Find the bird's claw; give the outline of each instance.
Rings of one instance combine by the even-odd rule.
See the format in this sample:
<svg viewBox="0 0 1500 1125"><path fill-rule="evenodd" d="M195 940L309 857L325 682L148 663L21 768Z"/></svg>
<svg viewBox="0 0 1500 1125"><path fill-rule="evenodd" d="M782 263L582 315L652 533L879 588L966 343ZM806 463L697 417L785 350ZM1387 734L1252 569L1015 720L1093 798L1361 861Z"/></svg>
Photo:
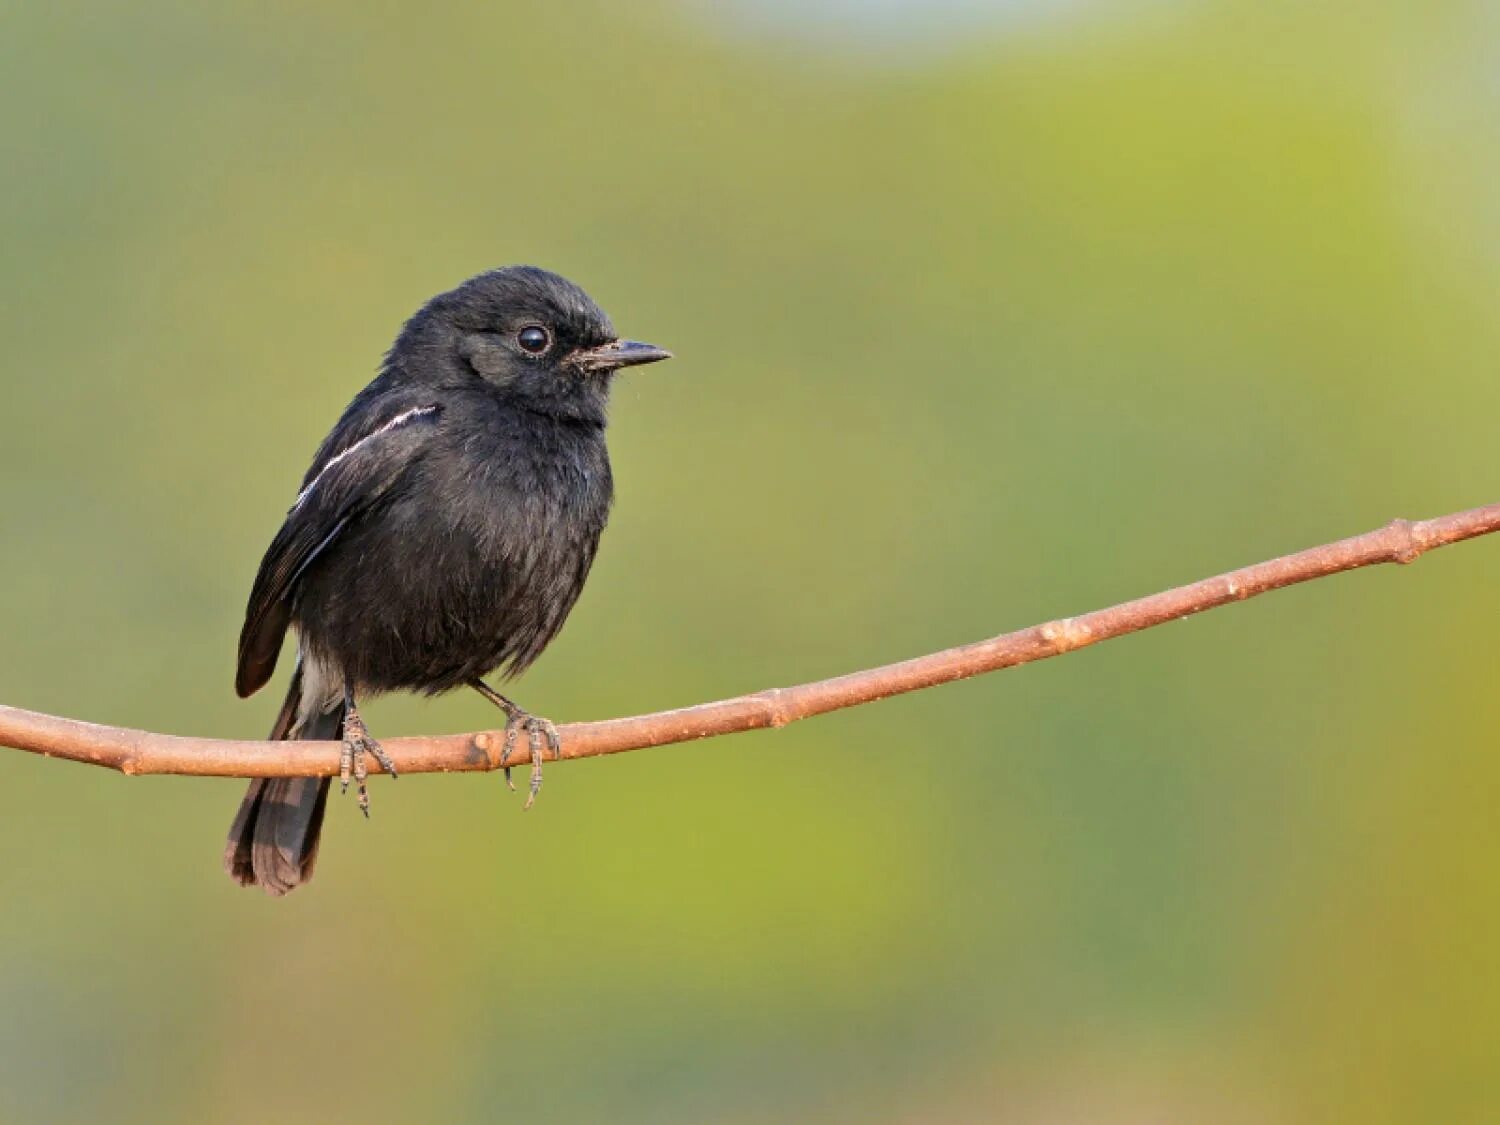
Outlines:
<svg viewBox="0 0 1500 1125"><path fill-rule="evenodd" d="M542 760L545 749L550 750L556 760L561 757L561 739L554 723L517 708L507 715L506 732L501 762L507 784L514 793L515 787L508 762L514 750L520 730L526 730L531 762L529 792L522 811L531 809L542 786Z"/></svg>
<svg viewBox="0 0 1500 1125"><path fill-rule="evenodd" d="M339 774L341 793L346 793L351 777L356 784L359 808L365 817L369 817L369 798L367 788L368 769L366 761L367 753L375 758L379 766L394 779L398 776L394 763L382 746L370 736L362 721L355 715L348 715L345 720L340 758L340 770Z"/></svg>

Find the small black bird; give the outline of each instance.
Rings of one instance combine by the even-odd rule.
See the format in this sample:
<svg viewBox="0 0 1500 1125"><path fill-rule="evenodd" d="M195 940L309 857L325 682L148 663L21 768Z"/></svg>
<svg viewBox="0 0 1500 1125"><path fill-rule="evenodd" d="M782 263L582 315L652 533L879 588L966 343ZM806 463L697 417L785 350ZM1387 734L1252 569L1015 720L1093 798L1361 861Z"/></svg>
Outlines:
<svg viewBox="0 0 1500 1125"><path fill-rule="evenodd" d="M671 357L663 348L617 338L608 318L581 289L554 273L521 265L484 273L431 300L406 323L374 381L358 394L319 449L255 579L239 644L236 690L245 698L269 681L288 625L298 630L297 664L271 739L342 739L341 785L356 780L361 808L368 814L366 753L394 777L392 762L364 727L355 700L398 688L433 694L468 685L507 714L506 755L520 730L527 732L533 763L528 809L541 784L542 743L559 750L556 729L487 686L480 677L502 667L508 676L528 668L557 633L584 587L611 504L613 487L604 434L608 393L617 370ZM281 896L312 877L330 779L253 780L229 832L224 866L236 881Z"/></svg>

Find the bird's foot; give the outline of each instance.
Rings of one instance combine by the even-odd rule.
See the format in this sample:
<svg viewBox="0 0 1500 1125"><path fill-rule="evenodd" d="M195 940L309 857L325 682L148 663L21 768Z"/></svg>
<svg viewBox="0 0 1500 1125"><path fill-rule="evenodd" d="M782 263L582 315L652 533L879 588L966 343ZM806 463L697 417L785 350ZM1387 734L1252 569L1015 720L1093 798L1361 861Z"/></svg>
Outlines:
<svg viewBox="0 0 1500 1125"><path fill-rule="evenodd" d="M366 784L368 773L365 755L369 754L375 758L380 767L394 779L398 776L394 763L380 744L371 737L358 713L351 709L346 714L340 758L340 773L341 793L346 792L351 778L356 782L359 808L365 817L369 817L369 798Z"/></svg>
<svg viewBox="0 0 1500 1125"><path fill-rule="evenodd" d="M523 810L530 810L542 786L542 760L545 749L550 749L555 759L561 758L561 739L555 724L547 719L532 715L513 701L491 688L477 677L469 685L505 713L507 720L501 762L507 785L515 792L509 760L515 748L519 734L523 730L527 733L531 764L529 792Z"/></svg>
<svg viewBox="0 0 1500 1125"><path fill-rule="evenodd" d="M512 709L508 711L504 746L501 759L507 785L515 792L508 761L513 752L520 732L524 730L527 735L531 761L529 791L522 811L531 809L541 788L543 779L542 762L544 747L551 750L555 759L561 757L561 741L555 724L547 719L533 715L512 704Z"/></svg>

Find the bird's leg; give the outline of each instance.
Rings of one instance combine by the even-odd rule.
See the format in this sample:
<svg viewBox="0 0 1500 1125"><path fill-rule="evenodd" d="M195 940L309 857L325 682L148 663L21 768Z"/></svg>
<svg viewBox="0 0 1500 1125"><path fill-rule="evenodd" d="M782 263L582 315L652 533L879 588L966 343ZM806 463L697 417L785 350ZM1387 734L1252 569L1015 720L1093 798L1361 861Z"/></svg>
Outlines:
<svg viewBox="0 0 1500 1125"><path fill-rule="evenodd" d="M369 799L366 784L368 773L365 757L366 752L375 757L380 767L394 779L398 776L393 761L377 741L371 738L355 704L352 686L346 679L344 694L345 712L340 764L341 793L346 792L352 774L357 787L359 808L367 819L369 815Z"/></svg>
<svg viewBox="0 0 1500 1125"><path fill-rule="evenodd" d="M501 760L507 785L514 791L515 787L511 779L511 768L508 763L520 731L524 729L527 733L531 762L529 793L523 809L531 808L542 786L542 760L544 747L551 750L555 759L561 758L561 741L556 726L549 720L531 714L477 678L469 685L507 715L505 740Z"/></svg>

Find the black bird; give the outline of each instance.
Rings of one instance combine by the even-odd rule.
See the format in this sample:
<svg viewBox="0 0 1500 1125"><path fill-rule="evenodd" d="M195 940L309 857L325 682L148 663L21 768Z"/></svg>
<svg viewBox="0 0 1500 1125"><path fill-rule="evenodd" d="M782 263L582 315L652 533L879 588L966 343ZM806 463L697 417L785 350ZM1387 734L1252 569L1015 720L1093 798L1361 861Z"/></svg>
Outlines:
<svg viewBox="0 0 1500 1125"><path fill-rule="evenodd" d="M557 730L487 686L480 678L498 669L511 676L528 668L558 632L585 584L611 504L614 489L604 435L608 394L617 370L671 357L663 348L619 339L603 311L577 285L540 268L521 266L490 270L431 300L406 323L374 380L356 396L314 457L295 502L263 559L249 599L238 651L237 693L247 697L270 680L287 627L298 631L297 664L271 739L342 739L341 784L356 780L361 808L368 814L366 753L394 777L392 762L364 727L355 700L397 689L434 694L465 686L478 690L507 714L506 755L523 729L533 750L529 808L541 784L542 740L557 752ZM313 874L330 779L253 780L229 832L224 866L236 881L282 896Z"/></svg>

